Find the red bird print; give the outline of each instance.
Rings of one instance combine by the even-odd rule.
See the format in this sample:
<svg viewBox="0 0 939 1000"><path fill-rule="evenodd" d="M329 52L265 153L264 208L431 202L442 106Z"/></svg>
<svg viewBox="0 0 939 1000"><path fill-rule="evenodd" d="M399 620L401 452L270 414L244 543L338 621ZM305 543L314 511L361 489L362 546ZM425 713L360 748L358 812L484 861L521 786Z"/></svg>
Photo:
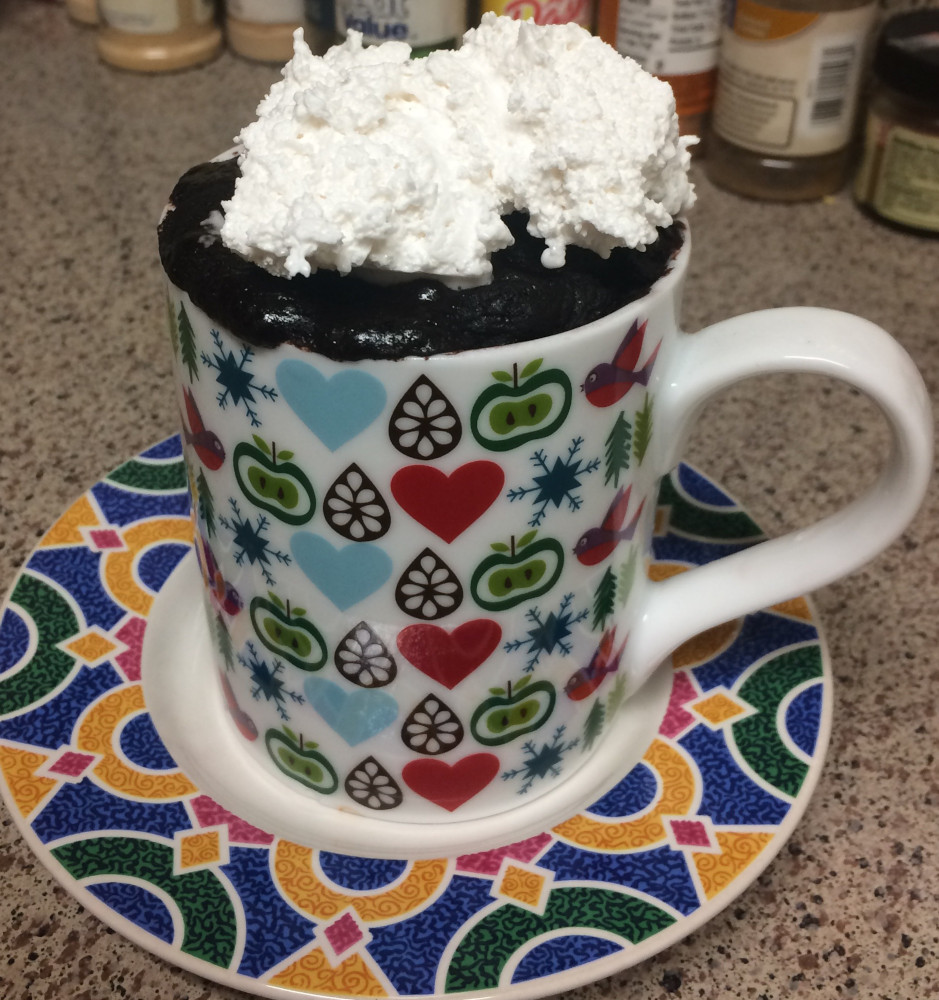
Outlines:
<svg viewBox="0 0 939 1000"><path fill-rule="evenodd" d="M200 537L204 579L208 587L213 604L219 609L231 616L235 615L243 608L243 601L234 586L225 580L217 564L213 553L205 539Z"/></svg>
<svg viewBox="0 0 939 1000"><path fill-rule="evenodd" d="M186 411L189 427L183 421L183 430L186 443L192 445L202 463L211 470L218 470L222 465L225 458L224 447L216 434L208 430L205 426L191 390L187 386L184 390Z"/></svg>
<svg viewBox="0 0 939 1000"><path fill-rule="evenodd" d="M643 499L629 523L624 526L630 501L632 485L625 489L619 488L600 526L588 529L578 540L574 548L574 554L581 563L588 566L595 565L607 558L621 541L633 539L644 504Z"/></svg>
<svg viewBox="0 0 939 1000"><path fill-rule="evenodd" d="M220 673L219 675L228 708L232 718L243 737L250 741L256 740L258 736L258 731L254 722L250 717L238 704L229 680L225 675Z"/></svg>
<svg viewBox="0 0 939 1000"><path fill-rule="evenodd" d="M609 631L604 633L597 648L594 652L589 663L572 675L565 685L565 692L571 700L578 701L583 700L596 690L607 675L617 671L628 639L628 634L614 654L616 630L615 626Z"/></svg>
<svg viewBox="0 0 939 1000"><path fill-rule="evenodd" d="M636 320L632 324L610 363L600 363L590 371L581 387L590 403L598 407L607 407L622 399L634 384L647 385L661 344L657 344L643 367L638 369L639 360L642 350L647 321L640 323Z"/></svg>

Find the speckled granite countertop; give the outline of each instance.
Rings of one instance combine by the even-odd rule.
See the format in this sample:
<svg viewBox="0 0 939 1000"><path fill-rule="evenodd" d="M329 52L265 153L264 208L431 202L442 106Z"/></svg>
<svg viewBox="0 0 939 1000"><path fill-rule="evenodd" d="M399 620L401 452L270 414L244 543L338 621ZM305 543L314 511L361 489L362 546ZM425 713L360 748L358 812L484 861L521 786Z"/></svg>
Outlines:
<svg viewBox="0 0 939 1000"><path fill-rule="evenodd" d="M226 55L207 69L154 79L115 72L97 62L92 33L74 26L60 7L23 3L0 6L0 74L5 96L0 154L4 233L0 279L0 408L4 431L0 451L0 591L5 592L38 539L73 499L118 463L175 430L154 224L174 180L184 168L226 147L277 73ZM939 993L939 782L933 752L939 737L935 697L939 687L939 502L935 493L902 539L867 568L815 595L836 678L834 729L828 759L815 798L787 846L752 887L715 919L652 960L571 995L587 1000L599 997L773 999L794 995L918 1000ZM846 192L824 203L787 207L749 203L715 190L702 178L694 217L696 251L683 317L689 330L754 307L815 303L851 310L890 329L914 356L934 394L939 383L936 318L939 242L898 235L859 215ZM867 402L838 384L778 376L745 383L710 407L693 439L690 459L743 501L772 534L836 508L870 480L885 446L886 430ZM69 896L35 859L1 807L0 994L6 998L175 1000L240 996L167 964L115 934Z"/></svg>

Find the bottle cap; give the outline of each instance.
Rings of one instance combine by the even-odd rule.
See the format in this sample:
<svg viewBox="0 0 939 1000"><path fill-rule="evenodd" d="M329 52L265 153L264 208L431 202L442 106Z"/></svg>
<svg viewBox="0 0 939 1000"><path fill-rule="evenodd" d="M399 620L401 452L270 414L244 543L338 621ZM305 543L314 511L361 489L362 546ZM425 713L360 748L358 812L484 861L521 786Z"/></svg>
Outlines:
<svg viewBox="0 0 939 1000"><path fill-rule="evenodd" d="M878 40L874 58L874 72L885 85L912 99L939 107L939 9L923 9L894 16L884 26Z"/></svg>

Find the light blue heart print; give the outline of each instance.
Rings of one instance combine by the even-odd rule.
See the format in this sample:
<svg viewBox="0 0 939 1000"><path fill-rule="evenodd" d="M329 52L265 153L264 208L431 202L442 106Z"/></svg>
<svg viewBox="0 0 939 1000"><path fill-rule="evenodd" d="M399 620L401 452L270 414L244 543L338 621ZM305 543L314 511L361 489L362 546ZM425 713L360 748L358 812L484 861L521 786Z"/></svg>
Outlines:
<svg viewBox="0 0 939 1000"><path fill-rule="evenodd" d="M370 543L352 543L337 549L323 537L311 532L295 532L291 539L291 552L296 563L313 584L342 612L377 591L388 579L393 569L391 558L379 547Z"/></svg>
<svg viewBox="0 0 939 1000"><path fill-rule="evenodd" d="M348 745L355 746L382 731L394 722L398 714L398 705L394 698L385 692L374 690L345 691L337 684L319 676L310 676L304 684L304 692L308 701L331 728L343 738Z"/></svg>
<svg viewBox="0 0 939 1000"><path fill-rule="evenodd" d="M360 433L377 418L385 406L387 396L384 385L375 377L359 370L342 371L328 378L310 364L299 360L284 360L276 367L276 381L282 395L294 412L315 435L333 452Z"/></svg>

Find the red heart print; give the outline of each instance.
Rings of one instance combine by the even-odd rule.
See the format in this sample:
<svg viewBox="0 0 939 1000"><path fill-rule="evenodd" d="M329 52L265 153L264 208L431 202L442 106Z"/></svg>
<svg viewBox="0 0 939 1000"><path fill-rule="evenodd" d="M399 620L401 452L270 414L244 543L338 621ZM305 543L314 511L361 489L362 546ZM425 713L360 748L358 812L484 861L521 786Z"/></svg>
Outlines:
<svg viewBox="0 0 939 1000"><path fill-rule="evenodd" d="M490 461L480 460L464 464L448 475L438 468L430 466L407 466L397 471L391 479L391 491L400 506L413 518L449 544L479 518L497 498L504 484L504 473L499 465Z"/></svg>
<svg viewBox="0 0 939 1000"><path fill-rule="evenodd" d="M449 811L454 811L485 788L497 775L500 766L499 757L489 753L476 753L463 758L452 765L437 759L422 759L409 762L402 770L402 778L408 786L419 795Z"/></svg>
<svg viewBox="0 0 939 1000"><path fill-rule="evenodd" d="M400 651L417 669L451 690L476 669L492 654L501 639L502 631L498 623L488 619L476 619L464 623L450 632L439 626L431 624L417 624L405 627L398 635L397 644Z"/></svg>

